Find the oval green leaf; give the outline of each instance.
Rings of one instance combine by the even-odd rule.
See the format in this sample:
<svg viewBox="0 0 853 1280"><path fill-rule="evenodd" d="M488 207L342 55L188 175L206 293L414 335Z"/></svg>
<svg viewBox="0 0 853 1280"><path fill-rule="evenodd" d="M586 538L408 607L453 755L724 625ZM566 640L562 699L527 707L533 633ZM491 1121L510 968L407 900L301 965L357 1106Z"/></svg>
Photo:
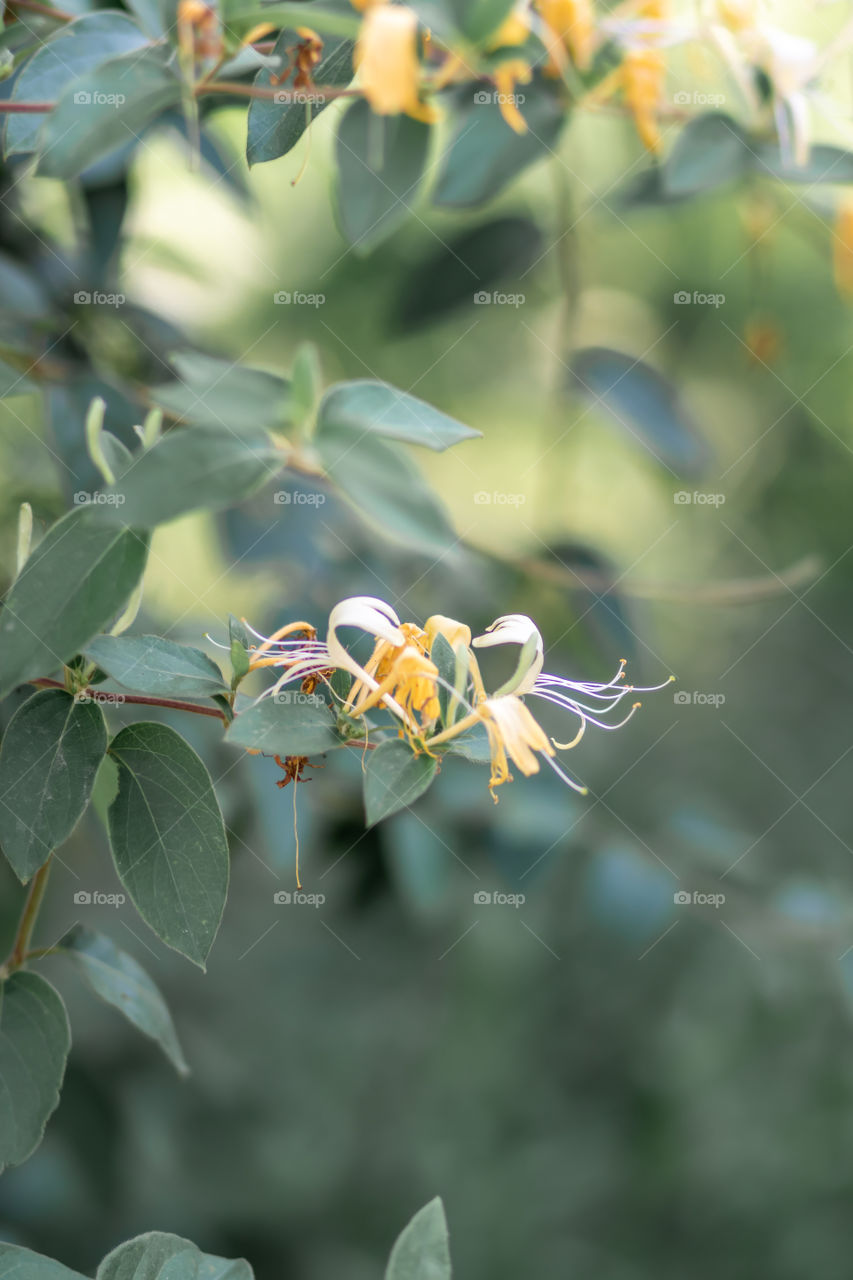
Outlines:
<svg viewBox="0 0 853 1280"><path fill-rule="evenodd" d="M317 432L321 433L326 427L358 434L370 433L441 451L464 440L478 437L482 434L434 408L425 402L384 382L364 379L337 384L328 390L320 403Z"/></svg>
<svg viewBox="0 0 853 1280"><path fill-rule="evenodd" d="M58 949L74 958L89 984L98 996L125 1016L138 1030L158 1043L180 1074L187 1074L189 1070L179 1043L171 1015L161 993L145 971L132 956L120 949L107 937L78 923L58 943Z"/></svg>
<svg viewBox="0 0 853 1280"><path fill-rule="evenodd" d="M339 224L343 235L358 253L366 254L389 236L407 218L424 174L429 146L430 126L405 115L380 116L373 113L366 100L360 99L351 106L342 119L338 132L336 151L338 171L337 207Z"/></svg>
<svg viewBox="0 0 853 1280"><path fill-rule="evenodd" d="M119 612L141 577L147 554L147 540L134 530L111 526L102 520L99 508L91 507L74 510L55 524L27 561L0 610L0 697L31 677L54 671L78 652Z"/></svg>
<svg viewBox="0 0 853 1280"><path fill-rule="evenodd" d="M155 636L101 635L86 645L85 654L113 679L128 689L154 696L182 698L204 698L227 692L228 687L218 667L202 650Z"/></svg>
<svg viewBox="0 0 853 1280"><path fill-rule="evenodd" d="M7 1166L18 1165L27 1159L40 1143L47 1120L58 1104L70 1042L70 1030L64 1003L53 987L41 975L19 970L0 985L0 1173Z"/></svg>
<svg viewBox="0 0 853 1280"><path fill-rule="evenodd" d="M191 1241L166 1233L150 1232L120 1245L103 1259L96 1274L96 1280L253 1280L253 1271L244 1259L231 1260L203 1253Z"/></svg>
<svg viewBox="0 0 853 1280"><path fill-rule="evenodd" d="M0 847L20 879L25 883L46 861L54 849L67 839L87 806L108 741L102 710L95 702L77 702L65 690L51 689L37 692L19 708L9 724L0 747Z"/></svg>
<svg viewBox="0 0 853 1280"><path fill-rule="evenodd" d="M414 1215L395 1243L386 1269L385 1280L451 1280L451 1267L448 1231L443 1204L440 1198L436 1197Z"/></svg>
<svg viewBox="0 0 853 1280"><path fill-rule="evenodd" d="M364 797L367 826L371 826L402 809L407 808L426 791L436 774L438 760L426 754L416 755L405 741L398 739L381 743L368 757L364 781Z"/></svg>
<svg viewBox="0 0 853 1280"><path fill-rule="evenodd" d="M119 790L108 812L109 834L118 874L141 916L163 942L203 968L223 915L229 879L229 854L224 824L212 783L204 763L181 735L166 725L141 721L122 730L108 748L119 769Z"/></svg>
<svg viewBox="0 0 853 1280"><path fill-rule="evenodd" d="M288 756L305 756L323 753L337 745L339 740L335 732L332 713L319 695L301 693L297 688L264 698L236 716L227 733L227 740L236 746L263 751L271 755Z"/></svg>

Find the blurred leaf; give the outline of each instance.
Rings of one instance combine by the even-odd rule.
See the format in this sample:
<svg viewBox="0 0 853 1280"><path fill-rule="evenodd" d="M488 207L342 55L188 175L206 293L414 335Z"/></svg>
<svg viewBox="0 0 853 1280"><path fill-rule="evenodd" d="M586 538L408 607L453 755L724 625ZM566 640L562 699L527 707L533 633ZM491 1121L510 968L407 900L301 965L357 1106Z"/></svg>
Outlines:
<svg viewBox="0 0 853 1280"><path fill-rule="evenodd" d="M203 968L223 915L229 879L229 852L223 820L207 768L195 752L176 731L165 725L140 721L122 730L110 744L109 753L119 766L119 791L108 812L110 837L118 874L141 916L161 940Z"/></svg>
<svg viewBox="0 0 853 1280"><path fill-rule="evenodd" d="M175 352L170 358L181 380L172 384L163 384L152 389L152 397L156 403L181 420L238 431L246 429L255 433L259 428L280 426L288 421L290 416L291 389L288 381L277 375L197 352Z"/></svg>
<svg viewBox="0 0 853 1280"><path fill-rule="evenodd" d="M305 342L300 345L296 352L293 363L291 382L294 420L299 426L312 419L321 397L323 384L321 362L317 348L313 343Z"/></svg>
<svg viewBox="0 0 853 1280"><path fill-rule="evenodd" d="M97 1272L96 1280L253 1280L252 1268L243 1260L229 1260L212 1255L204 1254L191 1242L180 1237L164 1233L150 1232L120 1245L104 1258Z"/></svg>
<svg viewBox="0 0 853 1280"><path fill-rule="evenodd" d="M266 697L238 714L228 731L226 740L234 745L280 756L307 756L322 753L337 745L339 740L335 733L332 713L319 695L308 695L295 689L281 691L276 695Z"/></svg>
<svg viewBox="0 0 853 1280"><path fill-rule="evenodd" d="M783 182L792 182L810 185L821 183L853 183L853 152L829 145L820 144L811 146L806 164L801 166L792 163L777 144L763 141L754 143L753 167L755 171Z"/></svg>
<svg viewBox="0 0 853 1280"><path fill-rule="evenodd" d="M385 1275L385 1280L451 1280L451 1265L447 1224L442 1200L438 1196L416 1213L394 1244Z"/></svg>
<svg viewBox="0 0 853 1280"><path fill-rule="evenodd" d="M22 1164L40 1143L47 1120L57 1106L70 1044L70 1029L63 1001L53 987L40 975L26 971L17 971L0 985L0 1173L6 1166ZM0 1252L0 1276L5 1261Z"/></svg>
<svg viewBox="0 0 853 1280"><path fill-rule="evenodd" d="M274 160L286 154L296 145L311 121L331 104L332 98L309 103L302 101L278 103L270 99L254 98L249 105L247 127L247 159L249 165ZM354 45L351 40L326 36L320 61L313 69L313 83L323 86L347 86L353 77L352 60ZM273 52L281 57L285 66L289 61L288 50L299 42L300 37L292 28L280 32ZM273 73L263 68L255 78L255 85L269 87L273 81ZM306 96L308 91L296 91L286 82L280 85L282 92Z"/></svg>
<svg viewBox="0 0 853 1280"><path fill-rule="evenodd" d="M364 799L367 827L371 826L394 813L409 806L426 791L436 774L438 760L424 753L416 755L406 741L398 739L384 742L368 754L364 776Z"/></svg>
<svg viewBox="0 0 853 1280"><path fill-rule="evenodd" d="M92 988L104 1001L120 1011L138 1030L158 1043L180 1074L187 1074L189 1070L181 1049L170 1013L160 992L148 975L132 956L118 948L108 937L77 923L58 943L58 948L75 959Z"/></svg>
<svg viewBox="0 0 853 1280"><path fill-rule="evenodd" d="M455 133L446 150L433 201L440 207L474 207L492 198L525 168L553 150L566 118L566 109L554 89L546 87L541 79L536 79L524 88L525 102L519 108L529 127L527 134L517 134L505 121L491 94L473 84L458 93L454 105ZM488 102L477 101L477 93L486 94Z"/></svg>
<svg viewBox="0 0 853 1280"><path fill-rule="evenodd" d="M126 0L127 7L134 15L145 33L153 39L159 39L167 34L167 25L165 21L164 6L160 0Z"/></svg>
<svg viewBox="0 0 853 1280"><path fill-rule="evenodd" d="M110 621L125 603L143 573L147 554L147 540L134 530L117 528L103 522L95 508L78 508L55 523L27 561L0 609L0 697L31 677L50 673L72 657Z"/></svg>
<svg viewBox="0 0 853 1280"><path fill-rule="evenodd" d="M753 163L752 144L736 121L724 114L713 112L694 118L680 132L672 151L662 168L662 189L667 195L679 197L697 195L743 177L750 171Z"/></svg>
<svg viewBox="0 0 853 1280"><path fill-rule="evenodd" d="M138 49L145 44L145 36L131 18L119 11L83 14L54 33L23 66L13 89L12 102L55 102L68 84L89 72L112 56ZM38 148L39 134L48 116L41 113L22 113L7 115L4 134L6 155L34 152Z"/></svg>
<svg viewBox="0 0 853 1280"><path fill-rule="evenodd" d="M318 417L318 435L326 429L354 434L357 442L367 432L440 451L464 440L479 437L481 433L461 423L419 399L382 382L370 380L358 380L335 385L326 392L321 402Z"/></svg>
<svg viewBox="0 0 853 1280"><path fill-rule="evenodd" d="M0 1280L87 1280L78 1272L72 1271L60 1263L19 1246L0 1242Z"/></svg>
<svg viewBox="0 0 853 1280"><path fill-rule="evenodd" d="M395 303L394 327L400 324L409 329L440 320L456 309L473 305L475 295L506 279L517 279L531 268L542 253L543 239L540 229L531 219L522 217L504 217L489 221L452 238L416 265L407 268L405 280Z"/></svg>
<svg viewBox="0 0 853 1280"><path fill-rule="evenodd" d="M119 477L114 485L104 490L94 510L103 523L148 527L171 521L186 513L200 508L217 509L232 505L253 492L281 468L284 459L263 432L235 434L209 427L193 426L179 428L167 433L151 448L135 460L125 475Z"/></svg>
<svg viewBox="0 0 853 1280"><path fill-rule="evenodd" d="M308 16L304 0L297 0L293 3L284 2L265 4L253 3L253 0L225 0L224 16L230 30L243 32L265 21L284 28L304 25ZM311 0L310 19L311 28L324 36L336 36L355 40L359 26L359 16L350 9L349 5L334 7Z"/></svg>
<svg viewBox="0 0 853 1280"><path fill-rule="evenodd" d="M99 766L107 748L107 733L102 712L98 704L77 702L61 688L36 691L16 712L6 730L0 748L0 846L20 879L26 882L71 833L88 804Z"/></svg>
<svg viewBox="0 0 853 1280"><path fill-rule="evenodd" d="M408 216L422 178L429 148L430 126L405 115L381 116L374 114L366 100L361 99L353 103L342 119L338 130L336 151L338 171L337 210L342 234L359 253L367 253L388 237Z"/></svg>
<svg viewBox="0 0 853 1280"><path fill-rule="evenodd" d="M85 654L121 685L141 693L170 698L203 698L227 691L227 686L218 667L202 650L155 636L101 635L86 646Z"/></svg>
<svg viewBox="0 0 853 1280"><path fill-rule="evenodd" d="M470 762L477 764L489 764L491 759L491 750L487 732L483 724L478 724L449 741L446 749L449 754L459 755Z"/></svg>
<svg viewBox="0 0 853 1280"><path fill-rule="evenodd" d="M73 81L64 91L47 119L40 135L40 156L37 171L40 176L67 179L76 177L96 160L136 137L161 113L181 101L181 84L170 62L171 52L160 45L153 46L112 59Z"/></svg>
<svg viewBox="0 0 853 1280"><path fill-rule="evenodd" d="M356 445L350 432L331 429L328 425L316 442L325 469L340 491L369 523L402 542L427 551L447 548L457 541L444 508L437 496L433 494L415 466L400 448L371 437L363 438Z"/></svg>
<svg viewBox="0 0 853 1280"><path fill-rule="evenodd" d="M10 396L17 396L31 393L37 390L37 386L19 370L0 360L0 399ZM5 307L5 296L3 300Z"/></svg>
<svg viewBox="0 0 853 1280"><path fill-rule="evenodd" d="M514 0L451 0L450 7L453 11L460 30L468 39L477 44L481 43L497 30L513 8Z"/></svg>
<svg viewBox="0 0 853 1280"><path fill-rule="evenodd" d="M707 459L707 448L697 433L694 423L680 403L674 387L656 371L642 361L618 351L598 347L579 350L573 358L571 369L572 386L578 395L595 403L651 452L656 459L681 474L690 475L698 473Z"/></svg>

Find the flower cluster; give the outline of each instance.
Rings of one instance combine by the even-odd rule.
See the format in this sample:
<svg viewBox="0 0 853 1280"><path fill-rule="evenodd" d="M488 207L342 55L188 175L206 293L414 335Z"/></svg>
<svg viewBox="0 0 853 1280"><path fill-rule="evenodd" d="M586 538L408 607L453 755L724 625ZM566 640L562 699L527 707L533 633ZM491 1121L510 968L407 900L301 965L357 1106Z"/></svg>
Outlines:
<svg viewBox="0 0 853 1280"><path fill-rule="evenodd" d="M252 630L258 642L250 652L250 670L272 668L281 672L262 697L269 696L294 683L309 691L323 683L341 713L360 723L366 741L375 725L366 718L370 712L386 712L399 734L407 739L414 752L436 754L481 725L487 735L491 765L489 786L496 800L495 789L511 779L510 763L526 776L537 773L543 759L567 784L582 793L586 790L564 773L556 758L557 752L577 745L588 724L604 729L620 728L634 713L640 702L634 702L624 717L613 720L612 713L635 688L625 682L625 661L609 682L574 681L545 672L542 634L528 616L517 614L502 616L475 639L466 624L442 615L432 615L423 626L401 621L389 604L375 597L352 597L339 602L331 611L326 638L321 641L311 623L291 622L267 638ZM516 669L510 679L493 692L486 691L475 651L506 644L518 650ZM573 737L562 744L547 736L524 699L538 697L573 716ZM361 661L355 652L366 637L373 650ZM343 686L334 673L344 673Z"/></svg>

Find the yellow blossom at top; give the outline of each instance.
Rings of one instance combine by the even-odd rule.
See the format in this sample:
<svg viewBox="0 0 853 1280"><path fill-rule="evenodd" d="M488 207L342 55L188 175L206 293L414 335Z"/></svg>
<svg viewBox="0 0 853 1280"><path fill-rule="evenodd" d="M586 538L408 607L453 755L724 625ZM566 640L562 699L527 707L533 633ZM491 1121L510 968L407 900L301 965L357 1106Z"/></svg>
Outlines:
<svg viewBox="0 0 853 1280"><path fill-rule="evenodd" d="M407 114L425 122L433 122L438 114L421 101L419 95L421 69L418 54L418 16L409 6L387 3L376 3L367 8L360 29L353 62L358 71L361 87L372 110L379 115Z"/></svg>
<svg viewBox="0 0 853 1280"><path fill-rule="evenodd" d="M586 70L590 66L596 43L595 16L592 0L536 0L536 7L546 26L553 35L568 52L578 70ZM553 51L549 50L550 56L548 71L559 71Z"/></svg>

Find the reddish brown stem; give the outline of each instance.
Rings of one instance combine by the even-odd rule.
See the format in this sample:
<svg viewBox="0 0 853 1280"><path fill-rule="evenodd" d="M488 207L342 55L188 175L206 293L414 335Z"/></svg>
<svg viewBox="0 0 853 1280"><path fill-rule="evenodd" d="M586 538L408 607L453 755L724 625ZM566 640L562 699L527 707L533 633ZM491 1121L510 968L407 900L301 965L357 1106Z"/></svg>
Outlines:
<svg viewBox="0 0 853 1280"><path fill-rule="evenodd" d="M113 694L88 687L81 692L95 701L116 705L130 704L154 706L218 718L227 723L227 716L221 710L184 701L129 694ZM40 678L28 682L38 688L56 688L65 689L65 683L47 678Z"/></svg>

